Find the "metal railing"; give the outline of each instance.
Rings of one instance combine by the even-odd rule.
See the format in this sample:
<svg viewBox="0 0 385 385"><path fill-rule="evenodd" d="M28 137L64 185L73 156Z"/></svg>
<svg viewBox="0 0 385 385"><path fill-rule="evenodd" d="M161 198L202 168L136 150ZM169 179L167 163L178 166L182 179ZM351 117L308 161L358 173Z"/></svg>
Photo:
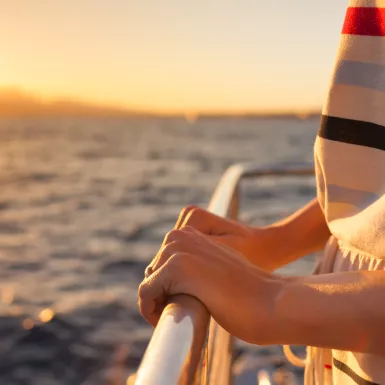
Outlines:
<svg viewBox="0 0 385 385"><path fill-rule="evenodd" d="M230 385L232 381L231 368L233 344L231 336L213 320L209 316L206 308L198 299L185 295L180 295L172 298L170 302L166 307L154 332L135 379L135 385ZM239 203L239 187L241 179L271 176L310 176L314 174L314 166L310 164L293 164L262 168L252 164L235 164L224 173L211 199L208 210L219 216L236 219L238 215Z"/></svg>

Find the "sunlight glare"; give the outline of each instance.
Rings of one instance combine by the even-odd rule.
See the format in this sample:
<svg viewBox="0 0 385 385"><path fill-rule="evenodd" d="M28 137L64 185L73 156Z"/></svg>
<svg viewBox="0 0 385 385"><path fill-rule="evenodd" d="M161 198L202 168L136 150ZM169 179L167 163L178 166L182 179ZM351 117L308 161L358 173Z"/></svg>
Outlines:
<svg viewBox="0 0 385 385"><path fill-rule="evenodd" d="M39 315L39 318L41 322L46 323L50 322L54 316L54 312L52 309L48 308L43 310L42 310Z"/></svg>
<svg viewBox="0 0 385 385"><path fill-rule="evenodd" d="M269 385L271 384L268 372L267 372L263 370L258 372L258 384L261 385Z"/></svg>

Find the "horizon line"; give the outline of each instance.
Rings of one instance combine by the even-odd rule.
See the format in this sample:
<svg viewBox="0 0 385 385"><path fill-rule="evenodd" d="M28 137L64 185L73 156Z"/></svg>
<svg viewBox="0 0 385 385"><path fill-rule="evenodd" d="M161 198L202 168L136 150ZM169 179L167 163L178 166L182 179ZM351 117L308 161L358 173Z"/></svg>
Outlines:
<svg viewBox="0 0 385 385"><path fill-rule="evenodd" d="M21 87L10 85L0 86L0 100L8 105L3 106L3 110L0 105L0 117L15 117L20 115L27 116L66 115L71 115L71 109L73 114L87 115L136 116L183 117L192 121L202 117L243 117L296 116L300 118L305 118L321 114L321 108L314 108L292 109L288 108L250 109L228 109L230 108L216 109L195 108L187 109L162 109L138 107L134 108L127 106L123 106L119 103L99 102L83 99L78 97L64 96L59 96L45 97L36 92L27 91Z"/></svg>

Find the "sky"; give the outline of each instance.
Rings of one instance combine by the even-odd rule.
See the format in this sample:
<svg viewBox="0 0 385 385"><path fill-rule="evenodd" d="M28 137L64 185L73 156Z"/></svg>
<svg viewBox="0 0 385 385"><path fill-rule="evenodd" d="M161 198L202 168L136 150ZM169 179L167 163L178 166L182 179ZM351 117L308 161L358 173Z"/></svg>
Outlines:
<svg viewBox="0 0 385 385"><path fill-rule="evenodd" d="M0 86L15 86L47 98L62 97L158 112L198 112L221 111L226 112L312 110L321 108L329 84L347 4L345 0L93 0L0 0Z"/></svg>

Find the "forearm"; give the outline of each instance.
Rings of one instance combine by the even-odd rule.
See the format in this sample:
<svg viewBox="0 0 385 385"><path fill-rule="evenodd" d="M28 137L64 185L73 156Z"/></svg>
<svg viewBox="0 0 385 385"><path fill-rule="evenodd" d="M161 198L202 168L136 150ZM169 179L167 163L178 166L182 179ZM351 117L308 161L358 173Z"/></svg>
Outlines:
<svg viewBox="0 0 385 385"><path fill-rule="evenodd" d="M306 345L375 354L385 356L385 306L385 271L358 271L354 272L339 273L291 279L286 280L275 301L274 326L271 331L271 343L278 343L300 345Z"/></svg>
<svg viewBox="0 0 385 385"><path fill-rule="evenodd" d="M304 256L322 249L330 235L330 232L328 227L322 210L317 199L313 200L293 214L286 218L262 229L265 233L265 244L264 251L272 257L268 259L266 269L272 271L280 267L296 260Z"/></svg>

